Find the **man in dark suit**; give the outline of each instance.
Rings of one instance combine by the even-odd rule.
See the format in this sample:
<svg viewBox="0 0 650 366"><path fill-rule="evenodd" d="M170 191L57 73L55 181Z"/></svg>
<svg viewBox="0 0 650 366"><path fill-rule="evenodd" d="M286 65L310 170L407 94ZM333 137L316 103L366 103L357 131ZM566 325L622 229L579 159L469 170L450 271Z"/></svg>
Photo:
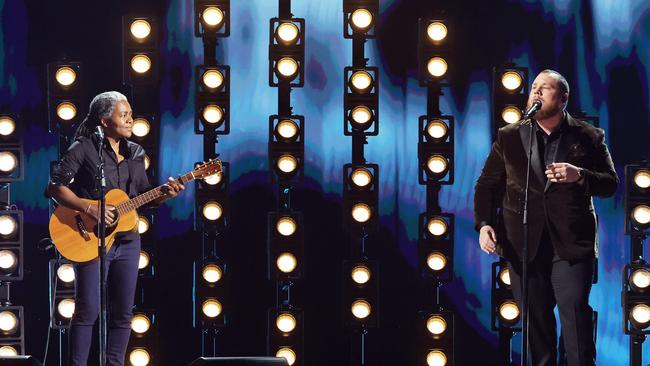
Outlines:
<svg viewBox="0 0 650 366"><path fill-rule="evenodd" d="M552 70L545 70L538 75L533 83L528 101L529 108L536 99L542 102L542 107L531 120L523 121L501 128L475 187L475 226L479 233L480 248L487 253L497 253L508 260L513 291L517 302L521 308L521 268L524 231L522 221L530 134L533 134L528 202L529 343L532 365L556 365L557 353L556 322L553 309L558 306L567 358L570 366L595 365L595 346L593 340L592 310L588 302L593 271L593 260L597 253L597 231L592 196L613 196L619 182L607 147L604 142L604 131L573 118L565 110L569 96L569 85L562 75Z"/></svg>

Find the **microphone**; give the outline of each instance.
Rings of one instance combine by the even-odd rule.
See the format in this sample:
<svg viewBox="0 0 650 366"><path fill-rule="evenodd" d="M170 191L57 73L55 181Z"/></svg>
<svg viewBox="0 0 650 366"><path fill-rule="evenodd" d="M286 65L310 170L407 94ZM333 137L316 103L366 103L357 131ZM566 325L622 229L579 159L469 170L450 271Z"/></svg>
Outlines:
<svg viewBox="0 0 650 366"><path fill-rule="evenodd" d="M96 126L95 134L101 139L103 140L104 138L104 134L102 126L98 125L99 126Z"/></svg>
<svg viewBox="0 0 650 366"><path fill-rule="evenodd" d="M527 110L522 118L523 120L529 119L538 111L540 110L542 106L542 102L539 100L535 100L529 109Z"/></svg>

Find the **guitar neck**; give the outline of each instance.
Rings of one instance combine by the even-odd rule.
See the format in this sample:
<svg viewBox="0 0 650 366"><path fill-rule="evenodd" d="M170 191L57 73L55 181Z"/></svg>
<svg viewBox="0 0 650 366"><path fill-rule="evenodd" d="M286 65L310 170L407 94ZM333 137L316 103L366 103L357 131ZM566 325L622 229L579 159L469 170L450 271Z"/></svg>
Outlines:
<svg viewBox="0 0 650 366"><path fill-rule="evenodd" d="M155 188L137 196L121 204L116 206L116 208L119 214L124 214L134 210L159 198L164 195L161 185ZM190 172L182 176L178 179L182 184L186 184L191 181L195 179L195 178L192 172Z"/></svg>

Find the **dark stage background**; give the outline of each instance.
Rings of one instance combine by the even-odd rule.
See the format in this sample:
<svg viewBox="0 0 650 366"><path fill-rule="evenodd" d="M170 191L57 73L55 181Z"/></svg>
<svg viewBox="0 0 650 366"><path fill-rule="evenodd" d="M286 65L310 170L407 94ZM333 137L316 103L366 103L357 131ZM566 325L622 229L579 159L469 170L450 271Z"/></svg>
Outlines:
<svg viewBox="0 0 650 366"><path fill-rule="evenodd" d="M417 18L446 8L453 42L450 60L450 85L441 101L441 110L456 117L456 184L441 189L442 210L455 213L455 281L442 287L443 299L456 313L456 365L490 364L496 356L497 335L490 330L490 258L480 252L472 223L472 190L490 146L490 78L492 67L510 61L531 68L531 80L541 69L552 68L564 73L572 87L569 111L581 110L600 117L620 177L625 165L650 156L650 79L650 2L641 0L611 1L546 0L542 1L380 1L379 39L366 43L368 62L380 68L380 134L366 145L367 160L380 164L380 230L369 238L370 257L381 261L381 328L368 334L368 365L423 365L424 359L415 346L417 311L430 301L431 292L422 287L416 269L417 216L424 211L424 187L417 184L417 117L426 113L425 89L417 84ZM160 91L161 177L183 173L202 157L202 139L194 134L194 66L203 62L203 45L193 34L192 1L56 1L0 0L0 104L21 115L25 126L26 179L11 186L13 202L25 212L25 280L12 286L12 301L26 308L27 352L43 358L48 324L47 262L55 254L36 250L37 241L47 236L48 202L41 192L47 183L50 160L57 160L57 137L47 131L46 63L66 57L85 64L88 100L100 91L121 89L121 16L128 13L156 15L160 22L161 86ZM306 277L293 295L305 312L305 352L308 365L346 365L352 339L342 326L342 261L349 255L350 237L342 230L341 167L350 160L350 139L342 135L343 68L351 63L351 42L342 38L342 0L293 0L292 14L306 19L306 87L292 91L293 111L306 117L305 182L297 187L291 205L305 214ZM269 115L277 113L277 89L268 86L268 20L278 15L277 0L232 1L231 35L218 46L218 59L231 66L231 134L221 138L218 148L222 158L231 163L231 229L222 243L232 274L229 323L219 337L219 355L264 355L266 344L266 310L274 305L275 283L266 279L266 214L276 208L275 186L269 182L266 148ZM200 354L198 331L192 328L192 265L199 241L193 229L193 187L159 209L158 219L159 365L185 365ZM627 365L629 338L623 334L620 298L621 269L629 261L628 238L623 235L623 188L612 198L594 200L600 221L599 283L592 289L591 304L598 313L598 365Z"/></svg>

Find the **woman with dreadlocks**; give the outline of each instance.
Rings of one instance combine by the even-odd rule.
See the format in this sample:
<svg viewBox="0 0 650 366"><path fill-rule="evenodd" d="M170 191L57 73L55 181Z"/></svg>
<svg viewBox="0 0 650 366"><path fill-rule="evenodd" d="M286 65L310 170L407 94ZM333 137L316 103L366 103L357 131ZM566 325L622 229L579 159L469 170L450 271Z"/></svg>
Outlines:
<svg viewBox="0 0 650 366"><path fill-rule="evenodd" d="M75 132L75 140L53 171L46 192L60 204L77 211L86 213L98 220L100 207L86 203L82 198L99 200L99 188L96 183L99 163L98 149L102 144L106 185L106 192L117 187L132 197L151 189L145 170L144 161L144 149L139 145L127 139L131 137L133 122L131 106L123 94L113 91L100 93L92 100L88 114ZM107 358L107 365L123 365L131 329L132 310L136 287L140 249L140 238L138 232L117 233L114 243L106 255L107 290L109 300ZM93 327L99 313L99 260L75 264L76 286L75 309L70 328L71 365L86 365L93 332ZM184 187L177 181L170 178L169 182L162 186L165 195L153 203L158 204L177 195ZM107 225L111 225L118 219L115 207L107 206L105 218ZM100 125L105 136L102 141L95 132Z"/></svg>

